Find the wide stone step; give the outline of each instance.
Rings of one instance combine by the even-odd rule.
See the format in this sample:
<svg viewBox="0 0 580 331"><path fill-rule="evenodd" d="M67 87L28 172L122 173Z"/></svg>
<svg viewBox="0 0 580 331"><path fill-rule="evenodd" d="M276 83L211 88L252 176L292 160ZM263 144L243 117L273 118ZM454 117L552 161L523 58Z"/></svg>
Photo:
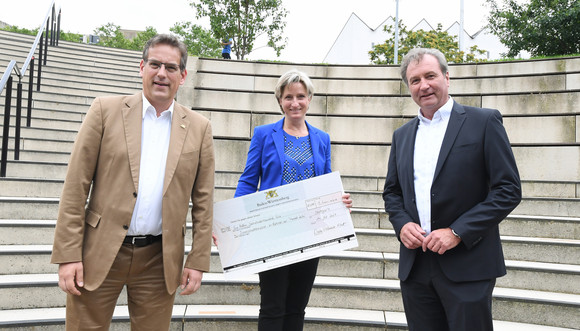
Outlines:
<svg viewBox="0 0 580 331"><path fill-rule="evenodd" d="M26 120L22 118L21 133L21 139L25 139L29 138L36 139L62 140L69 141L74 141L77 134L77 130L66 130L52 129L32 127L27 127L25 124ZM10 137L15 137L15 127L11 125L9 129L9 133ZM0 125L0 133L3 127L4 126Z"/></svg>
<svg viewBox="0 0 580 331"><path fill-rule="evenodd" d="M401 94L401 79L372 78L368 77L363 79L349 79L325 78L310 77L316 89L316 94L333 94L368 95ZM199 71L196 74L196 85L201 88L214 89L262 92L267 93L274 91L278 77L276 76L263 76L243 75L214 73Z"/></svg>
<svg viewBox="0 0 580 331"><path fill-rule="evenodd" d="M575 144L571 145L562 144L549 146L539 145L515 145L513 149L519 169L521 178L528 181L552 181L577 182L580 177L580 145ZM332 142L332 156L333 168L340 171L342 175L359 176L382 177L386 175L387 163L390 148L386 143L374 144L354 141L348 143ZM215 136L216 165L219 171L242 171L245 163L249 146L249 139L231 139L227 137ZM71 151L73 141L55 141L49 140L43 141L30 138L22 141L21 149L46 150L65 152ZM35 119L33 125L37 127L42 126L71 131L76 130L80 127L81 121L55 121L44 119ZM546 159L557 160L559 162L545 162ZM364 205L369 208L374 205ZM366 160L362 162L356 160Z"/></svg>
<svg viewBox="0 0 580 331"><path fill-rule="evenodd" d="M137 77L128 76L127 78L123 79L114 76L100 77L82 75L69 74L65 73L61 69L57 72L43 71L42 76L42 82L44 85L55 86L62 84L62 88L70 88L72 89L77 88L90 89L94 86L120 86L126 88L131 88L138 91L142 89L142 81L137 72L134 76Z"/></svg>
<svg viewBox="0 0 580 331"><path fill-rule="evenodd" d="M580 265L574 264L557 264L549 263L506 260L507 275L499 278L496 285L500 287L574 294L580 294L580 289L577 285L580 281ZM317 276L387 279L397 279L398 269L398 253L367 252L357 251L345 251L324 256L320 260ZM6 267L0 270L0 274L7 275L46 273L57 273L57 266L50 263L50 256L52 252L52 245L45 245L29 244L27 245L0 245L0 264ZM213 246L211 256L210 273L223 273L217 248ZM185 248L186 255L190 248Z"/></svg>
<svg viewBox="0 0 580 331"><path fill-rule="evenodd" d="M568 239L538 238L507 236L501 236L504 255L506 259L552 263L577 264L580 259L580 240ZM378 252L388 252L395 253L399 251L400 244L395 235L394 230L370 229L360 229L355 229L360 246L354 250Z"/></svg>
<svg viewBox="0 0 580 331"><path fill-rule="evenodd" d="M47 79L43 82L42 91L46 93L61 93L66 89L67 94L77 96L87 96L94 97L106 95L129 94L133 94L141 91L142 85L134 86L137 84L128 84L117 81L111 81L107 84L94 83L90 83L70 81L64 79L60 80L55 80ZM29 84L23 84L23 88L27 90Z"/></svg>
<svg viewBox="0 0 580 331"><path fill-rule="evenodd" d="M512 213L520 215L552 216L569 217L577 217L580 213L580 198L536 197L530 197L524 196L519 204ZM382 198L382 192L359 192L351 192L354 205L359 208L384 208L384 202Z"/></svg>
<svg viewBox="0 0 580 331"><path fill-rule="evenodd" d="M89 108L94 98L90 98L85 101L84 99L82 103L77 103L71 102L64 100L45 100L44 98L40 98L34 97L34 105L35 109L56 110L66 112L72 112L80 114L85 114ZM53 117L53 119L59 119L59 117ZM33 110L33 114L35 113Z"/></svg>
<svg viewBox="0 0 580 331"><path fill-rule="evenodd" d="M331 114L316 114L307 116L309 123L329 133L333 142L338 143L345 143L354 142L374 144L378 142L386 143L391 142L393 131L411 119L398 116L375 116L347 115L339 116ZM553 116L521 116L505 117L504 123L512 144L521 143L532 143L555 144L576 143L576 115L572 113L567 115ZM250 138L255 126L275 122L281 118L280 114L259 114L246 112L216 111L199 109L198 111L211 120L214 135L233 138Z"/></svg>
<svg viewBox="0 0 580 331"><path fill-rule="evenodd" d="M502 244L505 258L511 260L551 263L576 264L580 261L580 240L568 239L540 238L509 236L501 236ZM58 208L58 202L55 198L55 202L42 205L39 202L37 206L31 203L37 209L54 209L54 217L45 219L37 218L27 218L34 221L17 221L24 218L8 218L0 221L0 244L5 245L44 244L53 244L54 226ZM359 246L352 251L387 253L398 253L400 245L393 230L383 229L367 229L355 228ZM0 211L4 210L5 206L14 205L7 198L0 198ZM187 229L188 233L185 238L186 246L191 245L191 226L188 222ZM25 201L26 197L20 200ZM37 224L41 226L36 228ZM5 215L2 211L1 215Z"/></svg>
<svg viewBox="0 0 580 331"><path fill-rule="evenodd" d="M320 66L304 65L293 63L272 63L260 62L222 61L218 59L209 59L201 58L199 62L198 70L202 71L228 74L263 75L278 76L295 67L313 77L346 78L383 78L400 79L399 66L371 66L328 65ZM569 59L545 59L538 61L522 61L479 63L473 63L450 66L450 77L470 77L507 76L511 75L516 76L537 74L541 75L549 73L576 72L580 71L580 58L573 58Z"/></svg>
<svg viewBox="0 0 580 331"><path fill-rule="evenodd" d="M494 318L513 322L528 323L570 328L580 325L580 314L576 314L580 308L580 295L504 288L496 287L493 296ZM395 280L360 278L317 276L309 302L310 307L346 309L379 310L401 312L403 309L400 294L399 282ZM57 286L58 276L54 274L27 274L25 275L0 275L0 305L1 309L51 308L62 307L65 301L65 295ZM251 276L232 281L226 281L221 274L205 273L200 290L191 296L176 296L175 304L188 305L192 304L203 305L257 305L259 301L259 289L257 276ZM117 304L126 305L126 297L122 295Z"/></svg>
<svg viewBox="0 0 580 331"><path fill-rule="evenodd" d="M217 331L229 330L244 331L256 331L259 306L255 305L174 305L170 331L192 330ZM407 330L404 313L387 311L347 309L333 309L314 307L306 307L304 331L364 331ZM38 330L38 325L42 325L42 331L60 331L64 326L65 308L39 308L37 309L19 309L4 311L0 311L0 328L4 330L33 331ZM553 327L531 324L494 320L493 324L496 331L570 331L574 329ZM124 331L130 331L128 307L120 305L115 308L111 330Z"/></svg>
<svg viewBox="0 0 580 331"><path fill-rule="evenodd" d="M550 90L540 94L518 93L505 94L501 93L486 94L488 92L478 92L477 96L465 95L454 95L454 100L462 104L478 107L498 109L507 118L533 116L541 116L548 121L553 121L546 116L563 116L575 114L577 110L574 105L578 102L578 93L573 91ZM367 117L401 117L406 121L417 115L417 106L409 95L390 95L386 94L376 95L337 95L315 94L309 108L308 117L315 114ZM273 90L260 92L248 91L233 91L226 89L210 89L197 87L194 91L192 107L199 110L228 111L248 113L252 112L274 114L279 114L279 106L274 96ZM511 128L515 127L510 123L506 123ZM576 88L580 89L580 82ZM542 135L542 131L537 133Z"/></svg>
<svg viewBox="0 0 580 331"><path fill-rule="evenodd" d="M62 112L40 111L33 110L31 118L31 124L30 128L34 128L40 131L44 130L51 131L72 131L76 135L84 117L84 113ZM22 109L21 124L21 130L27 127L26 109ZM15 109L12 110L10 120L10 126L14 127L16 123L16 118ZM4 116L0 114L0 120L3 121ZM15 137L12 133L10 137ZM22 138L27 136L21 135Z"/></svg>
<svg viewBox="0 0 580 331"><path fill-rule="evenodd" d="M120 84L118 85L133 87L139 89L142 87L142 79L139 75L139 60L135 63L127 63L127 66L131 69L121 72L102 72L95 68L70 68L47 67L43 68L42 81L44 84L44 79L64 79L68 81L72 81L77 80L81 83L99 84L106 85L109 81L109 85Z"/></svg>
<svg viewBox="0 0 580 331"><path fill-rule="evenodd" d="M458 78L451 75L450 94L455 95L480 93L482 91L489 93L534 93L550 91L565 91L567 87L567 78L575 74L555 73L548 75L532 75L528 76L518 75L499 77L464 77ZM408 94L408 90L399 78L375 78L367 77L358 79L354 78L344 78L320 77L312 76L311 78L318 94L345 95L395 95ZM278 77L274 76L225 74L212 72L198 71L197 76L197 84L200 88L247 91L270 92L274 90Z"/></svg>
<svg viewBox="0 0 580 331"><path fill-rule="evenodd" d="M20 178L13 178L8 177L4 178L0 178L0 196L25 197L48 197L57 198L61 195L64 182L62 179L56 179L52 180L48 179ZM11 165L10 169L15 168L16 164Z"/></svg>
<svg viewBox="0 0 580 331"><path fill-rule="evenodd" d="M66 163L70 158L70 152L61 152L39 151L33 151L21 150L19 154L20 161L26 161L36 163L46 163L50 164L59 163ZM10 169L10 164L14 164L14 153L13 146L9 146L8 155L8 164L7 169ZM31 176L23 176L26 177L33 177Z"/></svg>
<svg viewBox="0 0 580 331"><path fill-rule="evenodd" d="M106 74L113 75L117 73L123 77L127 76L138 77L140 60L121 63L112 63L102 59L93 59L93 61L76 61L70 62L65 59L58 57L52 57L46 67L60 68L65 67L71 70L97 72L101 74Z"/></svg>
<svg viewBox="0 0 580 331"><path fill-rule="evenodd" d="M140 59L141 53L140 51L113 48L75 42L60 40L58 46L49 46L49 52L60 52L69 56L75 56L91 59L98 58L109 58L113 59L128 58L136 58ZM27 52L30 48L36 36L4 31L0 31L0 44L11 46L17 49L22 49Z"/></svg>

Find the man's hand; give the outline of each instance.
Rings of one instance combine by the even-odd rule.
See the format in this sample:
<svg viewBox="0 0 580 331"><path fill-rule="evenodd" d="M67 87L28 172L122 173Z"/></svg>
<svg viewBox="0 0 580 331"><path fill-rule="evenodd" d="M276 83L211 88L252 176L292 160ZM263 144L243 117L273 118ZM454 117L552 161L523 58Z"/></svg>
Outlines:
<svg viewBox="0 0 580 331"><path fill-rule="evenodd" d="M443 254L447 251L457 246L461 241L461 239L455 236L450 228L445 228L443 229L438 229L431 232L425 239L422 244L422 248L424 252L428 249L434 252L439 254Z"/></svg>
<svg viewBox="0 0 580 331"><path fill-rule="evenodd" d="M83 266L82 262L72 262L70 263L65 263L59 264L59 272L58 270L59 278L59 286L61 290L68 294L80 296L81 294L77 287L84 287L84 277Z"/></svg>
<svg viewBox="0 0 580 331"><path fill-rule="evenodd" d="M181 284L181 290L180 295L189 295L194 293L200 288L203 275L203 272L194 269L184 268L182 275Z"/></svg>
<svg viewBox="0 0 580 331"><path fill-rule="evenodd" d="M411 249L415 249L421 247L424 242L426 232L421 228L421 226L416 223L412 222L407 222L402 228L400 232L400 239L406 248Z"/></svg>

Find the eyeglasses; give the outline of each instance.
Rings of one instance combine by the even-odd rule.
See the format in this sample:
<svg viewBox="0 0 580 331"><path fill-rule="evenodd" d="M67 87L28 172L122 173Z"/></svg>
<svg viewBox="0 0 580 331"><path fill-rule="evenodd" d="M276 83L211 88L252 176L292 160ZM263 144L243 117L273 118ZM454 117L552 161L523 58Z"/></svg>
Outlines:
<svg viewBox="0 0 580 331"><path fill-rule="evenodd" d="M178 65L170 63L164 63L159 61L153 60L145 60L145 61L149 67L153 70L158 70L162 67L160 66L165 66L165 70L169 73L175 73L179 71L180 69Z"/></svg>

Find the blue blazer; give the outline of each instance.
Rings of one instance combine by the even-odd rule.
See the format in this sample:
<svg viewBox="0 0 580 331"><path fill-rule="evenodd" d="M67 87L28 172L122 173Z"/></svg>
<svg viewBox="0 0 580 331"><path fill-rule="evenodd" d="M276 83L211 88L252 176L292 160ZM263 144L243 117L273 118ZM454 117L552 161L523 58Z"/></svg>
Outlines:
<svg viewBox="0 0 580 331"><path fill-rule="evenodd" d="M284 135L283 130L284 118L275 123L255 127L249 150L245 168L238 182L235 195L237 197L278 186L282 185L282 165L285 159L284 150ZM317 176L331 172L331 153L330 138L327 133L312 126L306 122L310 138L314 161L315 175Z"/></svg>

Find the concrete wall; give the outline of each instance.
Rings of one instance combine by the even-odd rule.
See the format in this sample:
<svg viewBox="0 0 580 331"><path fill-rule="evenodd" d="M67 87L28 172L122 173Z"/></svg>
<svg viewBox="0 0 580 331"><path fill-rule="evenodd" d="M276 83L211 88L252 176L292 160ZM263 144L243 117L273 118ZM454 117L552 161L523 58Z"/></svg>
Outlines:
<svg viewBox="0 0 580 331"><path fill-rule="evenodd" d="M343 175L364 177L385 177L392 132L417 114L418 108L409 95L407 87L400 80L398 66L341 66L229 61L194 59L191 63L190 75L178 99L200 112L212 121L216 143L218 171L242 172L254 126L275 122L282 117L273 90L279 76L291 68L297 68L309 74L315 86L315 94L307 117L307 121L332 135L332 167ZM548 60L450 65L451 84L450 92L456 101L468 105L499 109L504 116L504 124L513 145L513 150L523 179L532 182L571 182L573 189L580 180L580 99L580 58ZM540 190L541 185L530 185L530 190Z"/></svg>

